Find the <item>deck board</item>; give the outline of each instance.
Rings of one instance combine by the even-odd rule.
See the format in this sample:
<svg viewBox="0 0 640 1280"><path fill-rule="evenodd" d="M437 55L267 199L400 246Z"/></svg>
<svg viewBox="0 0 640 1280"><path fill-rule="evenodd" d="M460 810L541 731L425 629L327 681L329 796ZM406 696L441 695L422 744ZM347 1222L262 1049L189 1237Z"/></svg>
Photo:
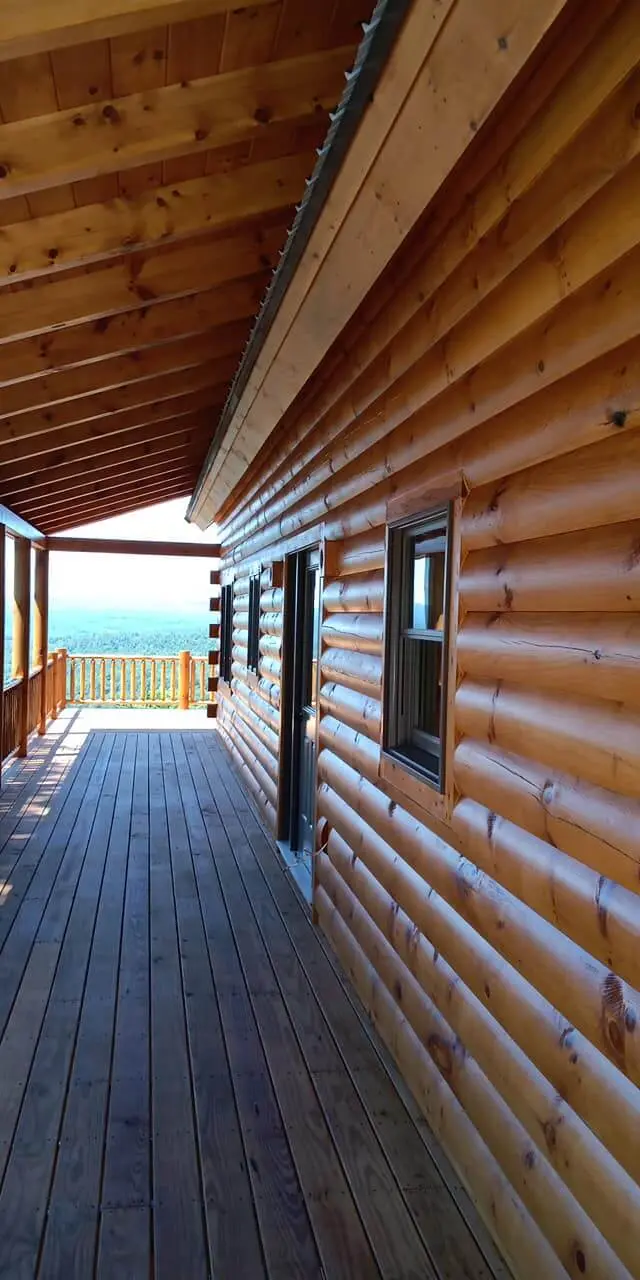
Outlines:
<svg viewBox="0 0 640 1280"><path fill-rule="evenodd" d="M443 1177L437 1145L401 1092L379 1043L310 918L241 784L222 742L213 729L193 731L180 719L174 732L150 717L147 728L74 716L48 733L31 774L20 768L0 807L0 881L8 870L0 909L0 1280L136 1280L302 1278L412 1280L485 1280L505 1276L456 1180Z"/></svg>

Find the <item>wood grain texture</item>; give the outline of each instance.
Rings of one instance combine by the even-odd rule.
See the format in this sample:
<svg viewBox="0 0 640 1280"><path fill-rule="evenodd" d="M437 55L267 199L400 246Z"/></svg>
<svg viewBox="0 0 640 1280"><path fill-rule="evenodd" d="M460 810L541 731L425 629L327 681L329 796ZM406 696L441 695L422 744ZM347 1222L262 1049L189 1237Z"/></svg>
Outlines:
<svg viewBox="0 0 640 1280"><path fill-rule="evenodd" d="M385 1273L445 1280L456 1257L474 1280L505 1276L487 1262L359 1016L243 793L224 749L209 729L157 732L151 727L125 731L83 728L85 713L68 707L41 743L50 753L43 770L21 786L18 763L2 822L24 821L26 793L39 814L12 870L14 923L3 933L0 1056L5 1084L0 1105L0 1202L8 1212L0 1244L0 1266L15 1275L76 1276L126 1277L153 1266L159 1280L181 1273L203 1280L213 1271L265 1278L284 1274L378 1277ZM437 1196L438 1219L424 1206ZM64 735L76 745L70 758Z"/></svg>

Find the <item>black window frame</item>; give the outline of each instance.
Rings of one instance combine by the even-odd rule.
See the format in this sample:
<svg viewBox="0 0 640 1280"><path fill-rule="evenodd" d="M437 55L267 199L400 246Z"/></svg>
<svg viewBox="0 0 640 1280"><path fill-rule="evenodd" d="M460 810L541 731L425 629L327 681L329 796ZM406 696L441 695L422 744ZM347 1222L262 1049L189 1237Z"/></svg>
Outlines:
<svg viewBox="0 0 640 1280"><path fill-rule="evenodd" d="M221 591L219 664L219 678L229 684L231 680L233 634L234 590L233 582L222 586Z"/></svg>
<svg viewBox="0 0 640 1280"><path fill-rule="evenodd" d="M449 622L453 565L452 547L453 503L449 502L387 526L384 690L383 751L442 795L446 789L446 747L449 655ZM423 537L423 552L431 543L433 557L445 554L442 582L443 626L417 628L412 625L413 581L415 557L415 539ZM430 701L439 703L437 736L415 725L416 708ZM416 681L426 673L430 685L416 696ZM440 657L434 661L434 652L439 652Z"/></svg>
<svg viewBox="0 0 640 1280"><path fill-rule="evenodd" d="M261 612L260 607L261 585L261 575L259 571L250 577L249 582L248 633L247 648L247 669L258 675L260 657L260 637L261 631L260 626Z"/></svg>

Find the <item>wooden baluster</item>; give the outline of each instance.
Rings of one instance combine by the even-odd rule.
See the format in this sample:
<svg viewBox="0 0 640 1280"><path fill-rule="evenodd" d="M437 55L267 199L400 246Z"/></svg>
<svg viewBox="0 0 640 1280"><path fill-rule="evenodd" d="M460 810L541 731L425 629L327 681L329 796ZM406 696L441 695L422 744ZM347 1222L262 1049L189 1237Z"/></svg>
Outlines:
<svg viewBox="0 0 640 1280"><path fill-rule="evenodd" d="M73 704L76 700L76 659L73 657L69 657L69 701Z"/></svg>
<svg viewBox="0 0 640 1280"><path fill-rule="evenodd" d="M141 660L141 701L145 706L147 702L147 662L144 656Z"/></svg>
<svg viewBox="0 0 640 1280"><path fill-rule="evenodd" d="M80 702L83 703L86 701L86 659L83 655L80 659Z"/></svg>
<svg viewBox="0 0 640 1280"><path fill-rule="evenodd" d="M91 702L96 702L96 658L92 655L89 659L90 669L90 698Z"/></svg>
<svg viewBox="0 0 640 1280"><path fill-rule="evenodd" d="M115 658L110 658L110 699L112 703L115 702L116 696L116 665Z"/></svg>
<svg viewBox="0 0 640 1280"><path fill-rule="evenodd" d="M103 704L106 700L106 660L103 656L100 661L100 700Z"/></svg>
<svg viewBox="0 0 640 1280"><path fill-rule="evenodd" d="M160 659L160 675L161 679L160 696L160 700L163 704L166 703L167 697L167 664L166 659Z"/></svg>
<svg viewBox="0 0 640 1280"><path fill-rule="evenodd" d="M176 660L172 658L170 661L171 663L170 678L170 700L173 704L176 700Z"/></svg>

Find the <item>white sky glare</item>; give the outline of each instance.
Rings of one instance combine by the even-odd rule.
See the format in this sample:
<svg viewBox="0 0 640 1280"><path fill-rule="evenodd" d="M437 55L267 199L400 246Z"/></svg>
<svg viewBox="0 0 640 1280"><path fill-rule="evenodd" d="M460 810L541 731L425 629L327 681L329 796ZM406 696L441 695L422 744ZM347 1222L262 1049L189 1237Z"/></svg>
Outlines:
<svg viewBox="0 0 640 1280"><path fill-rule="evenodd" d="M50 596L52 609L62 606L75 608L141 610L148 612L208 612L210 560L206 559L125 555L55 552L50 555ZM194 525L185 522L187 499L178 499L139 511L70 530L64 536L84 536L98 539L107 537L146 540L211 543L216 541L216 528L212 527L203 533Z"/></svg>

